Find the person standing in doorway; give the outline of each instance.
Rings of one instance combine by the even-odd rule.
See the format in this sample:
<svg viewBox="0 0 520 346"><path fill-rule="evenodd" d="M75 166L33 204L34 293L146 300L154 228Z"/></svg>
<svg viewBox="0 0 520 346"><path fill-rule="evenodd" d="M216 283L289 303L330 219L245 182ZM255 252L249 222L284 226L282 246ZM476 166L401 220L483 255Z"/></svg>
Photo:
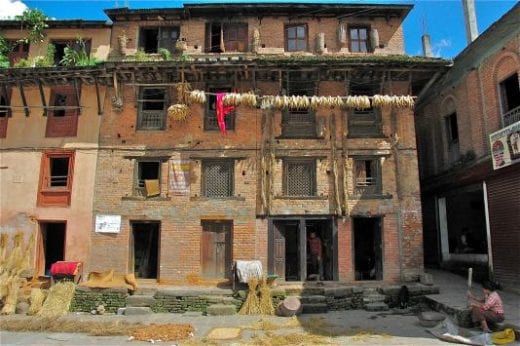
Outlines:
<svg viewBox="0 0 520 346"><path fill-rule="evenodd" d="M314 273L318 272L319 280L323 280L323 263L322 256L323 252L321 239L317 236L315 232L311 232L309 236L308 242L309 246L309 252L312 266L314 270Z"/></svg>

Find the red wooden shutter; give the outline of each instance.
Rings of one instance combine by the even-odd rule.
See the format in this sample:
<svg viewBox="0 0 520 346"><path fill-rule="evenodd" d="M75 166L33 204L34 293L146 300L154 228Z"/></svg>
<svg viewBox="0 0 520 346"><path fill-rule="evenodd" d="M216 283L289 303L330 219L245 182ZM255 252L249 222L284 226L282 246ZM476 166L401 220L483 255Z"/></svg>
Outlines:
<svg viewBox="0 0 520 346"><path fill-rule="evenodd" d="M51 91L51 95L49 105L52 106L63 106L58 104L57 105L59 95L66 97L64 106L69 107L65 109L64 113L58 109L51 110L48 114L46 133L46 137L75 137L77 133L78 116L79 112L77 108L69 108L78 106L76 99L75 90L73 86L64 86L66 87L53 88Z"/></svg>

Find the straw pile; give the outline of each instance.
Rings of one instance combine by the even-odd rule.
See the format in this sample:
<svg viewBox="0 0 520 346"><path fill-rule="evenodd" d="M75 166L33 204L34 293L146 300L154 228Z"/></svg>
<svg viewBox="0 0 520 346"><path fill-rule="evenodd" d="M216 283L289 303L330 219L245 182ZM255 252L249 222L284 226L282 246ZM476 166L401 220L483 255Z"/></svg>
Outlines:
<svg viewBox="0 0 520 346"><path fill-rule="evenodd" d="M240 310L239 314L249 315L261 313L260 312L258 294L257 296L258 279L255 277L251 277L248 282L248 294L245 301Z"/></svg>
<svg viewBox="0 0 520 346"><path fill-rule="evenodd" d="M47 298L44 302L42 308L38 313L38 316L47 317L51 317L56 318L67 314L69 310L71 302L74 296L75 288L75 283L68 281L59 282L50 288L49 293Z"/></svg>
<svg viewBox="0 0 520 346"><path fill-rule="evenodd" d="M104 272L90 272L88 276L88 280L79 284L79 286L83 286L93 288L126 288L130 290L134 290L137 288L137 284L134 273L126 274L128 275L115 273L113 270L108 270Z"/></svg>
<svg viewBox="0 0 520 346"><path fill-rule="evenodd" d="M267 279L263 276L260 282L260 291L259 312L262 314L270 315L274 315L275 310L272 302L271 295L271 291L270 287L267 283Z"/></svg>
<svg viewBox="0 0 520 346"><path fill-rule="evenodd" d="M24 245L24 233L20 231L14 234L12 247L9 243L9 235L5 233L0 234L0 299L3 303L3 307L0 314L14 314L19 295L24 293L20 291L20 287L24 287L27 283L26 279L21 277L22 273L27 271L33 269L30 263L32 251L34 247L34 234L30 236L28 242ZM7 249L12 249L9 253Z"/></svg>
<svg viewBox="0 0 520 346"><path fill-rule="evenodd" d="M140 327L135 329L131 334L134 340L148 341L152 340L171 341L176 341L185 339L193 335L194 329L193 325L187 324L172 324L156 325L152 324L152 325Z"/></svg>
<svg viewBox="0 0 520 346"><path fill-rule="evenodd" d="M29 315L35 315L39 313L43 306L43 303L46 297L44 291L38 288L35 288L31 290L30 299L30 306L27 313Z"/></svg>
<svg viewBox="0 0 520 346"><path fill-rule="evenodd" d="M190 108L185 104L172 104L167 110L168 116L174 120L177 121L183 121L187 119L189 117L190 113Z"/></svg>

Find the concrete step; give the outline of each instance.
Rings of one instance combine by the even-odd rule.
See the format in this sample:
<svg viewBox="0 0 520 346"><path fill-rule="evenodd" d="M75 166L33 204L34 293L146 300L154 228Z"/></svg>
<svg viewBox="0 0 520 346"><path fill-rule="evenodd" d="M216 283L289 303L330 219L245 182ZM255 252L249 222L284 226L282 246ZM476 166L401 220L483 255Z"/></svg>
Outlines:
<svg viewBox="0 0 520 346"><path fill-rule="evenodd" d="M322 295L305 295L300 297L299 297L302 304L321 304L326 303L326 297Z"/></svg>
<svg viewBox="0 0 520 346"><path fill-rule="evenodd" d="M155 301L154 297L150 295L131 295L133 296L128 296L126 300L126 306L129 307L148 307L152 306Z"/></svg>
<svg viewBox="0 0 520 346"><path fill-rule="evenodd" d="M327 304L321 303L315 303L313 304L303 304L303 308L302 313L310 314L321 313L326 313L328 312L328 308Z"/></svg>
<svg viewBox="0 0 520 346"><path fill-rule="evenodd" d="M208 315L215 316L232 315L236 314L236 308L234 305L224 304L215 304L208 306L206 311Z"/></svg>
<svg viewBox="0 0 520 346"><path fill-rule="evenodd" d="M389 308L387 304L380 302L377 302L373 303L369 303L364 305L365 310L368 311L385 311L389 310Z"/></svg>
<svg viewBox="0 0 520 346"><path fill-rule="evenodd" d="M152 312L153 311L149 308L151 307L126 307L124 311L124 315L128 316L133 315L142 315L151 314Z"/></svg>
<svg viewBox="0 0 520 346"><path fill-rule="evenodd" d="M365 304L372 303L384 302L386 298L386 296L385 295L377 294L371 294L363 296L363 301Z"/></svg>

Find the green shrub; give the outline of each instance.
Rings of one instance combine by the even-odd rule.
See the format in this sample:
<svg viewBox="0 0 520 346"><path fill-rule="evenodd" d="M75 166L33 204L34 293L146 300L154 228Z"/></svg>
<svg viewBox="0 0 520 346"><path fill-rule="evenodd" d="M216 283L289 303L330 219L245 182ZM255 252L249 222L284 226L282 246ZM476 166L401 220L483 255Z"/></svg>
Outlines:
<svg viewBox="0 0 520 346"><path fill-rule="evenodd" d="M161 57L164 61L172 59L171 58L171 53L168 49L164 48L160 48L158 51L158 53Z"/></svg>

